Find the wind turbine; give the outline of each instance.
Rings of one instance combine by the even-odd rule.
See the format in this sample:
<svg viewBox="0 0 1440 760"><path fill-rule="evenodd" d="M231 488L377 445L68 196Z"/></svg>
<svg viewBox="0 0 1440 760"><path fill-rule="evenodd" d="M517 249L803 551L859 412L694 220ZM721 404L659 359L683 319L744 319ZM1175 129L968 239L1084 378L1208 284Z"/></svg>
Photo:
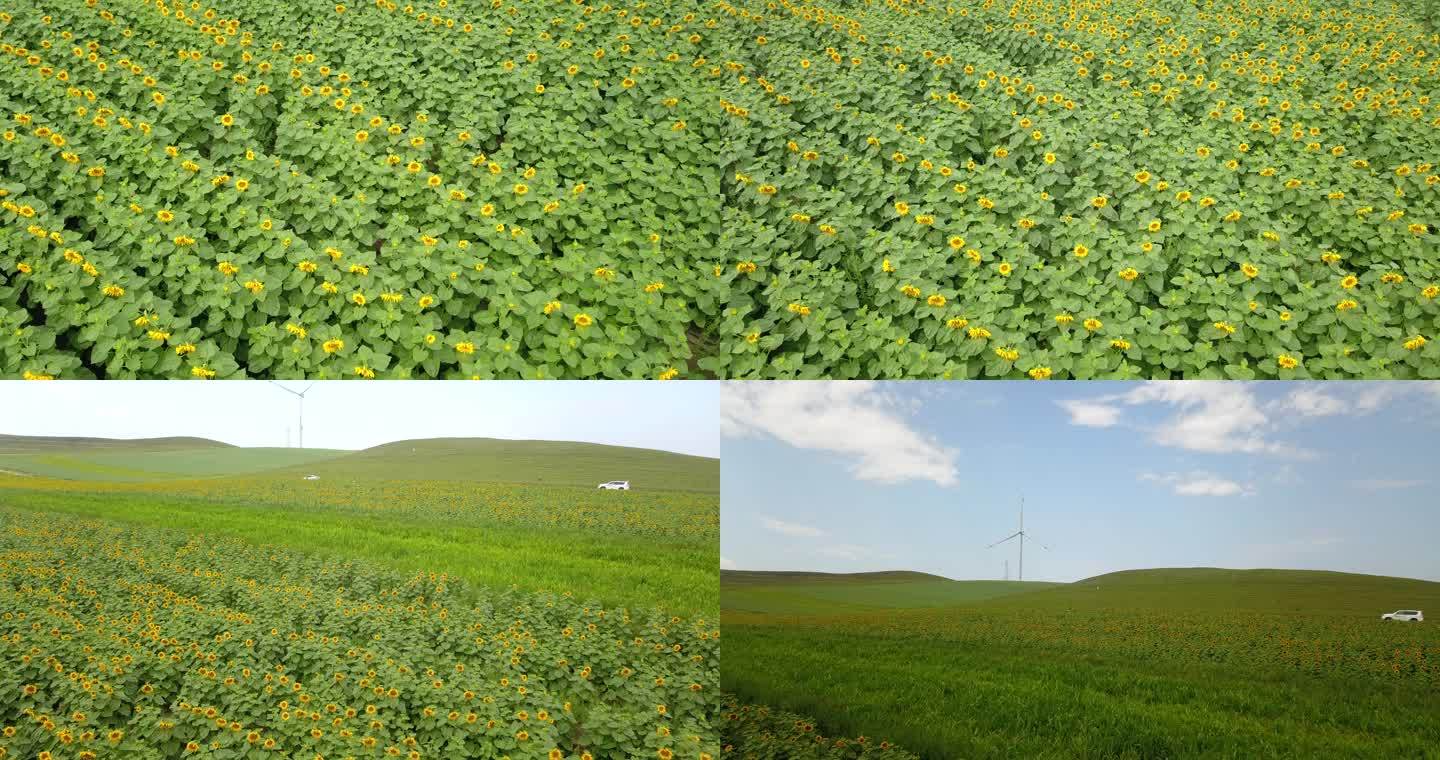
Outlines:
<svg viewBox="0 0 1440 760"><path fill-rule="evenodd" d="M1020 502L1020 529L1015 533L986 547L991 548L1007 542L1013 539L1019 538L1019 557L1018 580L1023 582L1023 567L1024 545L1025 540L1028 534L1024 529L1023 520L1023 496ZM1036 542L1043 549L1049 551L1047 547Z"/></svg>
<svg viewBox="0 0 1440 760"><path fill-rule="evenodd" d="M304 390L298 392L286 387L275 381L270 381L275 385L286 392L297 397L299 401L298 428L298 432L299 448L304 448L303 437L303 406L305 395L314 386L314 382L306 386ZM287 431L287 440L288 438L288 429Z"/></svg>

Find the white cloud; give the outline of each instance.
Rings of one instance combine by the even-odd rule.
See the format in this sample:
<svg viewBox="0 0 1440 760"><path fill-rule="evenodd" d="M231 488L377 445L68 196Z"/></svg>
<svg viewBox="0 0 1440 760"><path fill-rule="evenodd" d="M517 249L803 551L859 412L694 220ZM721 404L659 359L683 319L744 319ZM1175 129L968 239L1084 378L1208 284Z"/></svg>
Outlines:
<svg viewBox="0 0 1440 760"><path fill-rule="evenodd" d="M1228 496L1242 493L1246 490L1242 485L1233 481L1217 478L1202 478L1198 479L1182 481L1175 484L1175 493L1179 495L1202 496Z"/></svg>
<svg viewBox="0 0 1440 760"><path fill-rule="evenodd" d="M816 550L816 554L832 558L855 561L872 556L871 550L866 547L850 544L836 544L822 547Z"/></svg>
<svg viewBox="0 0 1440 760"><path fill-rule="evenodd" d="M1382 490L1411 488L1426 485L1429 481L1413 479L1371 479L1349 481L1352 487L1368 490Z"/></svg>
<svg viewBox="0 0 1440 760"><path fill-rule="evenodd" d="M1305 459L1317 456L1314 452L1273 439L1273 432L1291 418L1303 419L1374 412L1399 399L1422 393L1440 402L1440 382L1284 383L1288 390L1282 398L1261 403L1254 390L1258 384L1229 381L1155 381L1138 384L1126 392L1089 399L1057 402L1069 413L1071 425L1106 427L1120 424L1123 407L1155 404L1173 407L1176 414L1148 431L1154 443L1199 452L1265 454Z"/></svg>
<svg viewBox="0 0 1440 760"><path fill-rule="evenodd" d="M1177 408L1178 413L1151 431L1152 439L1160 445L1211 453L1262 453L1299 456L1304 453L1284 444L1268 440L1264 434L1269 425L1268 417L1248 385L1227 381L1157 381L1141 384L1118 398L1126 404L1162 403Z"/></svg>
<svg viewBox="0 0 1440 760"><path fill-rule="evenodd" d="M1330 416L1348 411L1353 407L1341 399L1313 386L1301 386L1290 393L1280 404L1281 409L1309 417Z"/></svg>
<svg viewBox="0 0 1440 760"><path fill-rule="evenodd" d="M902 416L899 404L885 395L875 383L859 381L829 382L792 381L760 382L726 382L721 391L721 434L730 437L766 435L797 448L834 452L850 460L852 473L856 479L893 484L910 480L927 480L946 487L958 483L957 451L947 448L913 428Z"/></svg>
<svg viewBox="0 0 1440 760"><path fill-rule="evenodd" d="M764 517L761 521L766 529L779 534L796 537L817 538L827 535L823 530L811 526L783 521L768 517Z"/></svg>
<svg viewBox="0 0 1440 760"><path fill-rule="evenodd" d="M1069 413L1071 424L1092 427L1108 427L1116 425L1119 421L1121 410L1117 407L1107 403L1087 401L1060 401L1056 402Z"/></svg>
<svg viewBox="0 0 1440 760"><path fill-rule="evenodd" d="M1189 473L1142 473L1138 479L1148 482L1154 482L1170 487L1175 494L1185 496L1205 496L1218 497L1251 494L1252 490L1248 485L1204 472L1193 472Z"/></svg>
<svg viewBox="0 0 1440 760"><path fill-rule="evenodd" d="M1408 386L1412 384L1391 382L1367 384L1357 397L1355 403L1357 410L1366 412L1373 411L1382 407L1405 393L1407 389L1400 386ZM1440 383L1429 382L1418 384L1423 389L1435 394L1440 398Z"/></svg>
<svg viewBox="0 0 1440 760"><path fill-rule="evenodd" d="M739 568L736 563L729 559L722 556L719 561L720 569L727 570L735 570Z"/></svg>
<svg viewBox="0 0 1440 760"><path fill-rule="evenodd" d="M1271 405L1273 409L1306 417L1319 417L1343 414L1368 413L1379 410L1413 390L1428 390L1433 393L1440 392L1440 384L1430 383L1400 383L1387 381L1382 382L1299 384L1284 397Z"/></svg>
<svg viewBox="0 0 1440 760"><path fill-rule="evenodd" d="M1126 392L1093 399L1057 402L1070 414L1070 424L1094 427L1109 427L1120 423L1123 407L1156 404L1175 408L1176 414L1149 430L1150 438L1159 445L1212 453L1252 453L1297 454L1292 447L1266 439L1265 432L1270 425L1264 409L1246 384L1226 381L1155 381L1136 385Z"/></svg>

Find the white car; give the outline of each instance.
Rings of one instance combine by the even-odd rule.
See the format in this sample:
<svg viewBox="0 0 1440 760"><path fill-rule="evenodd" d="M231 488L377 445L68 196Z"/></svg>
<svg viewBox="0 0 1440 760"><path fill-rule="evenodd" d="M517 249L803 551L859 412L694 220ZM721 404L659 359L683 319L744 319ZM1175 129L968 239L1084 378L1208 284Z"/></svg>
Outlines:
<svg viewBox="0 0 1440 760"><path fill-rule="evenodd" d="M1390 613L1383 614L1380 618L1384 621L1398 621L1421 622L1424 620L1422 611L1418 610L1400 610Z"/></svg>
<svg viewBox="0 0 1440 760"><path fill-rule="evenodd" d="M598 489L609 490L630 490L630 485L628 481L609 481L611 482L602 483L597 486Z"/></svg>

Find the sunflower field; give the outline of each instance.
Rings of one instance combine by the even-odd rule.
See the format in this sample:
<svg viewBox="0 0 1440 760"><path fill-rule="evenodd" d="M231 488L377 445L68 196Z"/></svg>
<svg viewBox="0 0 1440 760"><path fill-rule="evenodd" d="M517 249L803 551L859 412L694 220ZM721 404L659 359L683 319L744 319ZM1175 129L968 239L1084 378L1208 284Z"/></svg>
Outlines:
<svg viewBox="0 0 1440 760"><path fill-rule="evenodd" d="M612 611L580 604L567 596L481 589L440 573L401 574L222 538L49 514L0 510L0 704L0 758L362 757L527 758L586 760L593 758L712 758L718 753L718 634L699 620Z"/></svg>
<svg viewBox="0 0 1440 760"><path fill-rule="evenodd" d="M717 4L730 48L724 51L724 219L727 296L719 374L751 377L1156 378L1440 378L1440 36L1422 7L1370 2L1128 0L1080 3L898 0L821 4L774 0L727 0Z"/></svg>
<svg viewBox="0 0 1440 760"><path fill-rule="evenodd" d="M695 356L714 350L710 316L718 313L723 283L714 273L720 218L718 80L704 64L705 19L679 3L627 7L585 2L365 2L231 0L215 5L175 0L19 0L0 9L0 375L10 377L584 377L670 378L692 373Z"/></svg>
<svg viewBox="0 0 1440 760"><path fill-rule="evenodd" d="M721 730L725 742L743 750L734 757L777 758L774 746L808 747L799 757L834 758L863 757L875 747L815 739L818 734L880 735L925 758L1092 757L1334 757L1425 756L1440 726L1440 632L1428 623L1384 623L1375 615L1129 608L1078 609L1065 603L1029 605L1021 600L1050 592L1016 594L1014 603L829 615L723 612L727 656L722 685L727 694ZM1277 596L1275 608L1294 602Z"/></svg>
<svg viewBox="0 0 1440 760"><path fill-rule="evenodd" d="M178 498L188 501L239 504L350 519L366 515L452 525L474 529L495 525L522 527L533 531L568 530L599 537L622 536L655 540L684 540L706 546L719 542L719 515L714 494L665 491L628 493L623 501L595 488L405 479L363 481L323 480L295 488L295 476L198 478L145 482L102 482L15 475L0 472L0 494L16 489L53 494L102 494Z"/></svg>
<svg viewBox="0 0 1440 760"><path fill-rule="evenodd" d="M0 474L0 507L216 535L356 561L401 572L423 569L443 573L476 586L568 595L614 611L643 609L713 619L718 613L718 495L639 490L614 499L615 493L588 488L398 480L346 483L336 480L304 482L295 477L248 477L117 483Z"/></svg>
<svg viewBox="0 0 1440 760"><path fill-rule="evenodd" d="M17 0L0 13L0 376L14 377L467 377L1440 378L1440 101L1440 38L1423 9L1348 0L1321 6L1305 1L1053 3L1048 0L804 4L788 1L596 3L589 0L377 0L371 3L136 0Z"/></svg>
<svg viewBox="0 0 1440 760"><path fill-rule="evenodd" d="M888 741L863 737L845 738L827 737L820 734L813 719L763 706L744 704L732 695L725 695L723 705L723 757L739 760L919 760L917 756L896 747Z"/></svg>

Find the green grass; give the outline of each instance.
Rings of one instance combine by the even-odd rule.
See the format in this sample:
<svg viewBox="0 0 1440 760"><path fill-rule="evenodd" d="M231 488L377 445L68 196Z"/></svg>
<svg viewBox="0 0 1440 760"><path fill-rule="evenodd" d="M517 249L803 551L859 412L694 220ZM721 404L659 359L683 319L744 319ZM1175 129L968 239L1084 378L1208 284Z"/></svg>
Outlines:
<svg viewBox="0 0 1440 760"><path fill-rule="evenodd" d="M229 444L199 437L168 437L133 439L45 436L23 436L0 434L0 454L37 454L51 452L74 452L80 450L109 449L113 450L128 449L146 451L159 451L175 449L191 450L205 448L234 448Z"/></svg>
<svg viewBox="0 0 1440 760"><path fill-rule="evenodd" d="M1197 609L1372 616L1402 608L1440 609L1440 583L1395 577L1308 570L1187 568L1116 572L1056 587L1027 597L996 604L1056 609L1103 609L1107 607L1193 610Z"/></svg>
<svg viewBox="0 0 1440 760"><path fill-rule="evenodd" d="M735 611L780 614L824 614L873 610L940 607L1045 589L1059 584L1039 582L995 581L958 581L921 573L898 572L837 575L806 573L772 573L749 571L721 571L722 608Z"/></svg>
<svg viewBox="0 0 1440 760"><path fill-rule="evenodd" d="M530 483L594 487L601 482L627 478L635 490L719 493L719 465L716 459L655 450L586 443L489 439L433 439L395 442L359 451L281 448L243 448L197 438L138 439L134 440L0 436L0 470L39 477L120 482L141 482L268 473L284 478L316 474L324 478L351 480L426 480Z"/></svg>
<svg viewBox="0 0 1440 760"><path fill-rule="evenodd" d="M719 493L719 460L646 449L571 442L477 439L434 439L391 443L358 452L308 468L290 468L298 475L302 469L330 478L517 482L594 487L599 483L611 480L629 480L634 490L680 490Z"/></svg>
<svg viewBox="0 0 1440 760"><path fill-rule="evenodd" d="M718 460L651 450L568 442L449 439L398 442L356 452L312 449L239 448L200 439L134 440L26 438L0 437L0 469L25 475L0 475L0 507L84 515L139 525L163 526L372 562L399 570L446 572L480 585L567 592L614 607L656 607L680 614L718 615ZM634 492L596 492L598 481L630 478ZM318 482L301 481L311 473L321 476Z"/></svg>
<svg viewBox="0 0 1440 760"><path fill-rule="evenodd" d="M722 625L727 642L722 686L742 700L814 717L823 734L887 739L926 758L1045 757L1436 757L1440 740L1440 625L1379 622L1378 614L1402 607L1440 610L1440 583L1366 575L1276 570L1168 569L1117 573L1070 584L958 601L948 606L910 605L910 598L927 599L942 582L929 575L886 579L732 576L722 580ZM856 610L887 598L894 600L895 609ZM826 611L817 588L837 601Z"/></svg>
<svg viewBox="0 0 1440 760"><path fill-rule="evenodd" d="M295 466L310 465L351 454L345 451L318 449L213 447L196 449L159 449L97 448L68 452L16 455L0 454L0 469L36 476L80 480L139 482L199 477L218 477L260 473Z"/></svg>
<svg viewBox="0 0 1440 760"><path fill-rule="evenodd" d="M842 629L812 629L799 636L783 628L723 626L726 652L722 678L723 687L750 700L818 717L828 729L890 740L927 758L1020 757L1418 757L1433 756L1440 702L1432 691L1355 688L1348 683L1300 677L1271 677L1214 667L1163 667L1116 658L1098 658L1082 652L1036 652L951 646L919 636L898 639L857 635Z"/></svg>
<svg viewBox="0 0 1440 760"><path fill-rule="evenodd" d="M641 537L490 522L480 524L356 510L337 514L334 509L313 509L303 505L248 505L151 494L57 493L10 490L0 492L0 508L72 514L143 526L153 526L237 538L258 545L272 545L344 559L369 561L395 570L445 572L485 586L569 592L582 599L594 599L608 607L657 607L680 614L714 615L719 605L715 577L719 549L705 541L677 542Z"/></svg>

